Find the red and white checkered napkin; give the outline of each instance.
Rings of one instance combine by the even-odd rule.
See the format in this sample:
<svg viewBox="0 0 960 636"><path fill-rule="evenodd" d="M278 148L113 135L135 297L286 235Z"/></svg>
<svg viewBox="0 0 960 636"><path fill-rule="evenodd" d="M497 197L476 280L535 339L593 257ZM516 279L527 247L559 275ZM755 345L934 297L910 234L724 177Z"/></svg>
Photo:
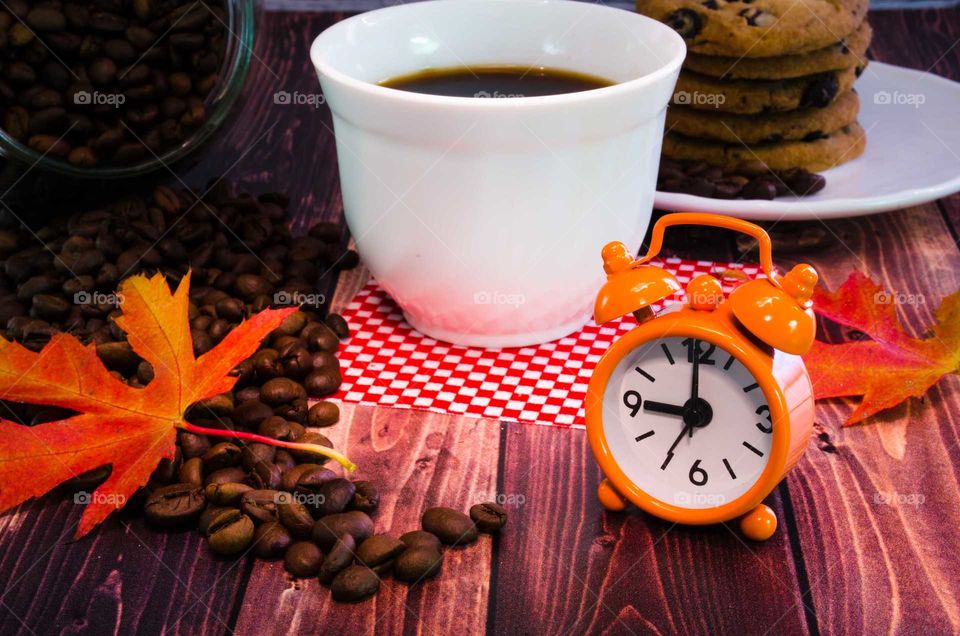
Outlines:
<svg viewBox="0 0 960 636"><path fill-rule="evenodd" d="M406 323L398 306L372 279L357 295L343 313L353 334L339 353L343 378L341 389L334 397L347 402L570 427L583 427L583 402L590 377L600 357L614 341L636 325L632 316L600 326L590 323L578 332L562 339L533 347L498 349L488 349L449 345L422 335ZM728 263L666 259L651 262L672 271L683 286L696 275L711 273L718 277L726 270L736 269L753 278L759 267ZM664 300L665 305L680 300L680 295ZM725 281L725 293L730 291L733 281Z"/></svg>

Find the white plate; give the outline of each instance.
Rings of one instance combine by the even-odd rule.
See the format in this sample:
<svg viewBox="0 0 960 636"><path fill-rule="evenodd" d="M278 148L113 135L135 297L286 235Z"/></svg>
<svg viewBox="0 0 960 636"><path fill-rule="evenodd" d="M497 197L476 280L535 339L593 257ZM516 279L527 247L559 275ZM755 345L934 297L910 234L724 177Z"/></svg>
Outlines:
<svg viewBox="0 0 960 636"><path fill-rule="evenodd" d="M750 200L722 200L658 191L655 197L655 207L664 210L720 213L751 220L809 220L847 217L872 214L928 202L960 191L960 127L957 116L960 105L960 84L935 75L872 61L855 85L861 100L859 121L867 133L866 150L861 157L823 173L828 185L819 193L805 197L781 197L772 201Z"/></svg>

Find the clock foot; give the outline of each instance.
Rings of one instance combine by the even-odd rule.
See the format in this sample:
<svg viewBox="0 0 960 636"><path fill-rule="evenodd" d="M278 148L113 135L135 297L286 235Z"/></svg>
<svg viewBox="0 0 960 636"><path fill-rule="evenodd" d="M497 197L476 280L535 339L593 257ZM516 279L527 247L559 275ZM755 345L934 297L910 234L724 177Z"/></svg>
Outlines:
<svg viewBox="0 0 960 636"><path fill-rule="evenodd" d="M748 538L754 541L765 541L772 537L777 527L777 517L773 510L768 506L764 504L760 504L741 518L740 523L740 528L743 534Z"/></svg>
<svg viewBox="0 0 960 636"><path fill-rule="evenodd" d="M597 495L602 506L607 510L615 512L623 511L626 507L626 501L607 479L603 479L598 487Z"/></svg>

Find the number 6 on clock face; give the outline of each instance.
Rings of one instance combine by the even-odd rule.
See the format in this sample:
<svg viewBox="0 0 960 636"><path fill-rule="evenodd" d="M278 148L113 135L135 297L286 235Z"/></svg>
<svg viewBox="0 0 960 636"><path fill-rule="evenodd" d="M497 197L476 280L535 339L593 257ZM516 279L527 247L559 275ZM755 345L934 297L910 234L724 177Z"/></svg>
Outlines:
<svg viewBox="0 0 960 636"><path fill-rule="evenodd" d="M749 490L762 475L770 456L773 428L769 406L757 380L733 354L708 340L679 336L651 339L626 354L612 373L603 397L603 431L614 459L631 481L650 496L667 504L690 509L714 508L735 500Z"/></svg>

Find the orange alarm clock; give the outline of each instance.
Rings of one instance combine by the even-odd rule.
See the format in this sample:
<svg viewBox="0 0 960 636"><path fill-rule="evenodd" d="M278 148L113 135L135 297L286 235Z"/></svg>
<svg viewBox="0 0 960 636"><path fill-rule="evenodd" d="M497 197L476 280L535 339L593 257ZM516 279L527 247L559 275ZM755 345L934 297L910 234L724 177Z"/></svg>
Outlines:
<svg viewBox="0 0 960 636"><path fill-rule="evenodd" d="M601 504L609 510L622 511L629 502L662 519L685 524L712 524L741 517L740 528L749 539L766 540L776 531L775 512L761 503L805 452L815 416L812 385L800 356L812 346L816 327L811 298L818 276L812 266L800 264L781 277L773 269L771 242L765 231L752 223L719 215L680 213L663 216L654 227L649 252L637 261L620 241L607 244L601 253L608 279L596 298L595 321L600 325L632 312L639 324L613 344L599 362L589 383L585 406L588 440L605 477L597 490ZM681 290L673 274L647 263L660 252L666 227L696 224L740 231L757 239L764 276L740 285L725 300L720 282L711 275L697 276L686 287L686 300L655 314L650 306Z"/></svg>

